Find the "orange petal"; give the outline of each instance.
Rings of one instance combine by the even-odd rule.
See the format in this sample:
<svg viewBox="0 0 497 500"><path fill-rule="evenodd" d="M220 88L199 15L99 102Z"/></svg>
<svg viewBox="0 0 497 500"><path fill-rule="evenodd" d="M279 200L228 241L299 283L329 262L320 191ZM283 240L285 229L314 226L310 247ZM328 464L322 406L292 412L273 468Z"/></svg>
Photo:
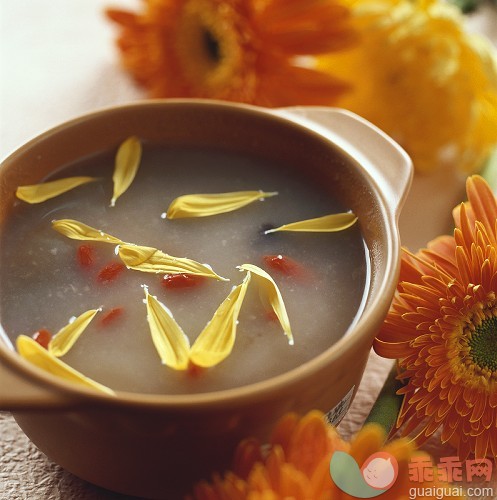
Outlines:
<svg viewBox="0 0 497 500"><path fill-rule="evenodd" d="M272 30L265 33L261 34L265 45L271 47L277 47L279 51L289 56L302 55L317 55L324 54L350 47L357 41L357 35L355 31L342 25L331 24L325 27L317 25L315 21L306 23L301 21L298 25L289 27L289 29Z"/></svg>
<svg viewBox="0 0 497 500"><path fill-rule="evenodd" d="M330 104L350 88L350 84L325 73L313 69L281 64L274 60L268 60L265 64L271 67L262 72L259 91L258 103L267 106L285 106L297 104L308 105ZM287 84L292 81L292 85Z"/></svg>
<svg viewBox="0 0 497 500"><path fill-rule="evenodd" d="M469 201L474 212L476 219L482 221L484 226L493 230L495 222L497 218L497 206L496 199L486 181L479 175L469 176L466 182L466 189Z"/></svg>
<svg viewBox="0 0 497 500"><path fill-rule="evenodd" d="M300 471L295 469L291 464L284 464L280 470L281 476L281 481L279 490L277 490L281 498L287 499L303 499L308 498L306 492L308 489L309 481L305 475L305 474Z"/></svg>
<svg viewBox="0 0 497 500"><path fill-rule="evenodd" d="M366 424L356 435L351 442L350 455L352 455L360 467L371 454L379 450L385 442L386 436L384 429L377 424Z"/></svg>
<svg viewBox="0 0 497 500"><path fill-rule="evenodd" d="M328 429L321 412L315 411L311 411L300 420L292 435L287 455L288 461L295 465L295 468L303 472L309 477L314 471L321 459L328 454L330 447L328 440Z"/></svg>
<svg viewBox="0 0 497 500"><path fill-rule="evenodd" d="M235 455L233 463L233 471L239 476L244 479L248 478L249 474L255 463L263 461L261 451L261 444L259 440L254 438L247 438L239 443L235 452Z"/></svg>
<svg viewBox="0 0 497 500"><path fill-rule="evenodd" d="M270 439L270 443L273 445L280 445L285 452L289 451L290 441L293 433L297 426L299 419L296 413L290 412L292 413L287 413L278 421L273 430Z"/></svg>
<svg viewBox="0 0 497 500"><path fill-rule="evenodd" d="M470 422L478 422L482 418L483 414L486 410L486 404L487 399L485 394L481 394L476 397L472 398L474 403L472 414L471 412Z"/></svg>
<svg viewBox="0 0 497 500"><path fill-rule="evenodd" d="M130 12L117 9L109 8L105 10L105 15L111 20L125 27L132 27L136 25L138 17L136 14Z"/></svg>
<svg viewBox="0 0 497 500"><path fill-rule="evenodd" d="M400 342L385 342L381 340L378 337L374 339L373 347L375 352L381 356L392 359L396 359L405 357L409 353L410 349L410 341Z"/></svg>

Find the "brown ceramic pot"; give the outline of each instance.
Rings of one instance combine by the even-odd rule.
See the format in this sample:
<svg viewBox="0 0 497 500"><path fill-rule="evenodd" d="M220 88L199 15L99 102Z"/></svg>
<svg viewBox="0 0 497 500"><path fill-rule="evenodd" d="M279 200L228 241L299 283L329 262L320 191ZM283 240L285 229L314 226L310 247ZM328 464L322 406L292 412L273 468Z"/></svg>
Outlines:
<svg viewBox="0 0 497 500"><path fill-rule="evenodd" d="M345 337L314 359L282 375L251 385L219 392L189 395L148 395L121 393L114 397L65 382L30 365L17 355L0 327L0 409L11 410L24 432L51 459L79 477L114 491L151 498L179 498L199 479L208 478L212 470L221 470L228 464L236 442L248 435L264 436L277 419L286 411L305 412L314 407L328 412L342 402L347 405L359 385L373 339L386 315L396 286L400 250L397 219L412 177L411 162L405 153L378 129L351 113L338 109L301 107L276 110L208 101L150 101L108 109L87 115L53 129L36 138L6 159L0 170L0 226L9 215L17 186L36 183L53 171L80 157L113 148L125 138L134 134L149 142L179 146L214 146L241 153L254 151L266 158L319 176L329 189L358 215L362 232L369 250L371 279L363 312Z"/></svg>

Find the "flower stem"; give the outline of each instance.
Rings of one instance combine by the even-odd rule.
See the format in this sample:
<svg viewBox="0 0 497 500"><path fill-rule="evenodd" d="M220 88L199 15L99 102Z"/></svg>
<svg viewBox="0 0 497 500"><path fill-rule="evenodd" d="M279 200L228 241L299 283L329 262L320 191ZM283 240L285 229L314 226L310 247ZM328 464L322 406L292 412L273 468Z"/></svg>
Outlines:
<svg viewBox="0 0 497 500"><path fill-rule="evenodd" d="M388 375L382 388L366 419L364 424L371 423L377 423L385 429L387 437L394 430L398 415L401 407L403 396L395 394L403 386L402 382L396 379L398 373L397 368L397 364L395 363Z"/></svg>

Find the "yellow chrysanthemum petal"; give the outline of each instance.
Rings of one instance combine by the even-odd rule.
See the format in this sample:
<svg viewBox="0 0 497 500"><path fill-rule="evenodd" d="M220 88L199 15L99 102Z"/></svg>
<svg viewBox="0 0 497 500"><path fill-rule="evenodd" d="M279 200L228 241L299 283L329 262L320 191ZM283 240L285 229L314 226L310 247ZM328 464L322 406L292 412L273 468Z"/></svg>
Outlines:
<svg viewBox="0 0 497 500"><path fill-rule="evenodd" d="M73 239L87 241L97 241L115 244L119 244L123 243L121 240L102 231L91 227L75 220L68 219L52 220L52 228L67 237Z"/></svg>
<svg viewBox="0 0 497 500"><path fill-rule="evenodd" d="M251 276L249 271L242 283L234 288L228 296L222 303L216 311L213 317L195 341L190 352L190 359L195 365L203 367L211 367L217 365L222 361L230 354L234 344L236 336L237 324L239 312L242 305Z"/></svg>
<svg viewBox="0 0 497 500"><path fill-rule="evenodd" d="M276 315L282 327L290 345L294 345L294 340L289 320L284 302L278 287L270 275L265 271L259 267L251 264L242 264L239 268L255 275L259 285L259 294L263 303L269 305Z"/></svg>
<svg viewBox="0 0 497 500"><path fill-rule="evenodd" d="M170 310L155 297L149 294L147 288L144 287L146 296L147 318L151 333L153 342L155 346L163 364L177 370L186 370L189 362L189 352L190 346L188 338L175 320Z"/></svg>
<svg viewBox="0 0 497 500"><path fill-rule="evenodd" d="M341 231L350 227L357 221L357 216L350 212L327 215L322 217L310 219L283 225L273 229L266 230L265 234L281 231L310 232L334 232Z"/></svg>
<svg viewBox="0 0 497 500"><path fill-rule="evenodd" d="M77 176L32 185L19 186L16 191L16 197L28 203L33 204L40 203L60 195L77 187L88 183L97 181L99 178L84 176Z"/></svg>
<svg viewBox="0 0 497 500"><path fill-rule="evenodd" d="M48 345L48 349L49 353L56 357L60 357L66 354L76 342L95 316L102 309L95 309L86 311L60 330L52 337Z"/></svg>
<svg viewBox="0 0 497 500"><path fill-rule="evenodd" d="M177 198L171 203L167 211L167 219L173 219L191 217L202 217L215 215L236 210L254 202L260 200L277 195L277 192L249 191L240 191L238 192L233 192L214 194L200 194L184 195Z"/></svg>
<svg viewBox="0 0 497 500"><path fill-rule="evenodd" d="M55 357L34 340L29 337L21 334L17 339L16 343L19 355L34 365L56 376L75 383L80 384L112 395L116 394L111 389L85 376L65 363Z"/></svg>
<svg viewBox="0 0 497 500"><path fill-rule="evenodd" d="M190 259L171 256L155 248L143 246L127 244L121 244L118 249L118 254L124 264L129 268L143 272L159 274L190 274L208 277L223 281L230 281L218 275L208 265L202 264Z"/></svg>
<svg viewBox="0 0 497 500"><path fill-rule="evenodd" d="M115 167L113 175L114 190L111 205L113 208L118 197L122 195L129 187L134 179L140 164L142 151L141 144L137 137L130 137L121 144L116 155L115 162Z"/></svg>

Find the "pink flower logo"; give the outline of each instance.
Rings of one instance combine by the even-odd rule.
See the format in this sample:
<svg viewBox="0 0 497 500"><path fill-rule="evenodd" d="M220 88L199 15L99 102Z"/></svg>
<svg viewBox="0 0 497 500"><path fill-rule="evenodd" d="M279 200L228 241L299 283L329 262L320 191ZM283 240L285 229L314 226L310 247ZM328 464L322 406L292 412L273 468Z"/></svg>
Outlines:
<svg viewBox="0 0 497 500"><path fill-rule="evenodd" d="M368 457L360 469L353 457L347 453L341 451L337 451L331 456L330 467L330 475L337 486L346 493L357 498L371 498L379 496L393 486L398 476L398 462L394 456L386 452L377 452Z"/></svg>

